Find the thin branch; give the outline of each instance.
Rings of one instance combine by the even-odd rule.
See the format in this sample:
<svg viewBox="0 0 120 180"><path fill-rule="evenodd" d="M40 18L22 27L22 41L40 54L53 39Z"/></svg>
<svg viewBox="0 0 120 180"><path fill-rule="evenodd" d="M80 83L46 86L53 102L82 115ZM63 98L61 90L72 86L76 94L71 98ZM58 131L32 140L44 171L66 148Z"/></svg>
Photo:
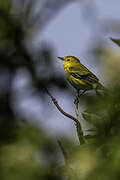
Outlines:
<svg viewBox="0 0 120 180"><path fill-rule="evenodd" d="M75 111L77 119L79 122L80 124L80 119L79 112L78 108L79 100L75 102Z"/></svg>
<svg viewBox="0 0 120 180"><path fill-rule="evenodd" d="M49 96L51 97L52 101L60 112L65 116L71 119L76 123L78 123L78 120L76 118L69 114L64 111L59 105L57 101L51 94L48 90L48 89L45 88L46 91Z"/></svg>
<svg viewBox="0 0 120 180"><path fill-rule="evenodd" d="M79 112L79 107L78 109L79 101L79 92L77 92L77 95L74 102L75 106L75 110L77 119L78 121L76 123L77 134L80 142L80 144L84 144L85 140L84 142L83 133L83 132L80 119Z"/></svg>

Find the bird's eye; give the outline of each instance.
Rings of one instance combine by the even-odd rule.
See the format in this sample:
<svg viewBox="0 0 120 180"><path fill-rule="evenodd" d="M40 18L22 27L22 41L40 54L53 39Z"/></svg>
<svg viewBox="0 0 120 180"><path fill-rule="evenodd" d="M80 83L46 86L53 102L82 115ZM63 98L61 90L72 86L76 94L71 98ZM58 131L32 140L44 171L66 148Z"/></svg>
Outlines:
<svg viewBox="0 0 120 180"><path fill-rule="evenodd" d="M67 59L67 61L70 61L70 59Z"/></svg>

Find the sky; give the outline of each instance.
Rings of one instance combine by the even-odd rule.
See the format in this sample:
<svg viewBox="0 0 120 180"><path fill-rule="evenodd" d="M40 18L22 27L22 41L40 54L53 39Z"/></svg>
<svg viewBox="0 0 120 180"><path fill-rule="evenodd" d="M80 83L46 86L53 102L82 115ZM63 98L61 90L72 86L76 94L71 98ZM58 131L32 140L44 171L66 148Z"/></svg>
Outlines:
<svg viewBox="0 0 120 180"><path fill-rule="evenodd" d="M83 19L83 12L85 16L85 12L81 9L86 6L85 5L80 7L81 6L77 4L79 3L73 3L69 4L66 8L62 9L58 14L48 25L44 30L42 37L38 38L38 36L35 42L37 45L37 41L39 43L41 39L49 42L53 44L56 49L58 55L63 55L74 54L79 57L84 55L86 50L86 46L88 48L87 44L91 38L89 37L93 36L92 33L96 36L97 32L94 31L98 28L105 19L114 19L112 18L119 19L120 17L120 13L119 9L120 5L120 1L118 0L115 1L111 0L96 0L97 1L92 1L97 3L93 6L93 9L95 5L95 13L94 11L93 15L97 16L92 20L88 17L86 12L86 18L84 17ZM109 24L106 24L106 28L108 31L110 34L110 29L108 30L107 27L109 27ZM88 5L87 9L89 9L91 5ZM92 15L92 12L88 12L91 13Z"/></svg>
<svg viewBox="0 0 120 180"><path fill-rule="evenodd" d="M92 39L97 39L98 37L102 39L107 43L114 46L111 41L110 43L109 37L116 35L120 35L120 29L115 32L114 28L108 23L111 22L106 20L111 19L116 23L117 20L120 19L120 0L99 0L93 1L93 7L95 7L95 12L90 11L91 4L91 0L86 0L86 4L82 3L81 2L81 6L76 3L72 3L67 6L60 11L57 15L45 28L41 35L37 37L32 43L36 47L42 42L46 41L51 43L55 50L55 56L53 61L56 61L56 69L64 74L64 71L61 62L58 61L57 56L73 55L80 58L81 62L89 68L93 72L102 80L102 78L99 67L95 66L91 59L89 59L88 51L92 43ZM30 116L34 118L35 122L40 123L45 129L49 130L50 134L54 136L57 135L64 134L70 136L76 137L75 130L72 121L64 117L56 110L54 105L52 104L51 99L48 103L47 111L45 117L46 121L39 122L39 114L44 114L44 109L41 108L40 99L39 101L37 97L31 100L27 100L23 103L22 101L19 105L19 111L24 112L24 113L29 112ZM64 94L60 92L52 92L64 109L67 112L75 116L73 100L69 96L68 94ZM102 23L103 24L104 20L106 22L103 29ZM92 20L89 15L89 14L93 16ZM51 117L47 118L50 113ZM83 6L88 8L84 8L83 12ZM30 103L33 106L29 106ZM82 110L83 107L79 109ZM25 115L28 116L28 114ZM74 94L74 89L73 92Z"/></svg>

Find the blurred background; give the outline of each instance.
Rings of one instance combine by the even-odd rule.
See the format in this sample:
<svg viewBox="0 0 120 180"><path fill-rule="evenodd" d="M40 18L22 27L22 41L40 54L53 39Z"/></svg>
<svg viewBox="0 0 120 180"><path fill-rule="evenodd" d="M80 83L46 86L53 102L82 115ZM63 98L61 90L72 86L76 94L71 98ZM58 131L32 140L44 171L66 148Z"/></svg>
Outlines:
<svg viewBox="0 0 120 180"><path fill-rule="evenodd" d="M120 107L119 99L120 97L120 79L119 75L120 69L120 44L119 40L120 34L120 13L119 9L120 5L120 1L105 0L58 0L4 0L0 2L0 148L0 168L1 172L0 177L1 180L40 179L64 179L64 177L68 179L120 179L118 161L120 157L119 149L120 145L119 140L120 136L119 131L120 121L119 123ZM71 115L75 116L75 109L74 104L75 90L66 80L61 61L58 60L57 56L65 56L70 55L78 57L85 66L98 76L100 82L112 92L103 98L98 98L94 92L88 92L81 97L79 107L82 124L86 141L85 145L79 145L79 141L77 135L74 123L69 119L58 112L44 88L48 88L52 94L57 100L62 108ZM95 152L94 156L91 152ZM105 172L106 165L108 167ZM58 139L61 139L58 144Z"/></svg>

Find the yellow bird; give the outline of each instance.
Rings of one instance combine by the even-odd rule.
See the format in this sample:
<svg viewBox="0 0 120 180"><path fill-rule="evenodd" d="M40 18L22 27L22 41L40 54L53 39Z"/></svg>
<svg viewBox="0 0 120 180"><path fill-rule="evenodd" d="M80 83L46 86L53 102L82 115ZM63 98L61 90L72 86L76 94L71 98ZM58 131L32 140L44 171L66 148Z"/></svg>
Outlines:
<svg viewBox="0 0 120 180"><path fill-rule="evenodd" d="M83 90L83 91L80 95L82 95L85 91L94 89L95 90L97 91L98 89L101 90L105 90L105 89L99 81L99 79L80 62L79 59L73 56L67 56L63 57L57 57L62 60L62 62L65 72L67 79L73 87L75 87L79 95L79 91L79 90Z"/></svg>

